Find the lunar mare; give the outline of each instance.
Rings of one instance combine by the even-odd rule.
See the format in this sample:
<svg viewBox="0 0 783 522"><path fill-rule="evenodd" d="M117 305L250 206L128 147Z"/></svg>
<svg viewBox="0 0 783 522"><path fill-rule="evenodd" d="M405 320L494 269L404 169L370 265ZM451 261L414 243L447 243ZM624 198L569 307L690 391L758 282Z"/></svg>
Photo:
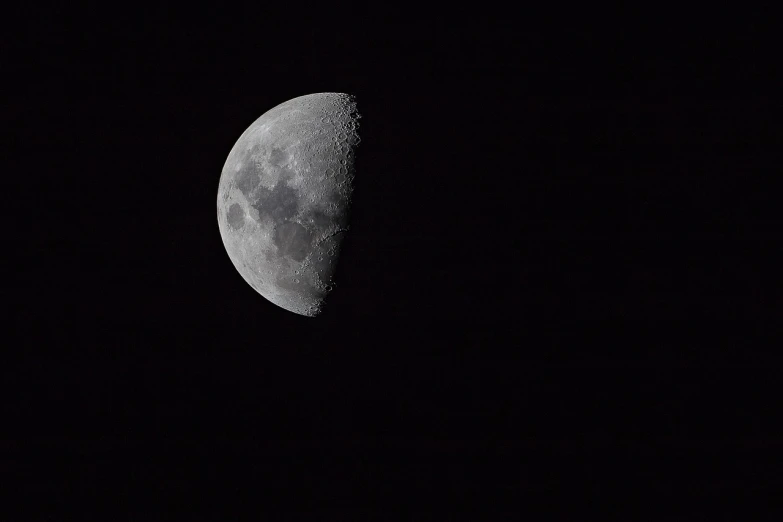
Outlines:
<svg viewBox="0 0 783 522"><path fill-rule="evenodd" d="M355 147L359 144L358 127L359 115L354 97L340 93L317 93L292 99L269 110L248 127L233 146L223 167L218 189L217 212L220 234L231 261L247 283L269 301L291 312L312 317L321 313L324 300L331 290L342 239L349 228L349 211L353 188Z"/></svg>

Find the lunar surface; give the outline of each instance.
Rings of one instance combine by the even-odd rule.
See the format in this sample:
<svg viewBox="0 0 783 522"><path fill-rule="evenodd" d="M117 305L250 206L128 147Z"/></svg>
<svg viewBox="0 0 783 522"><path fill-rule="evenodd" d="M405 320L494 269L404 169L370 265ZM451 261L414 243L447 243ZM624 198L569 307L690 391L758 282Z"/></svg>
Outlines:
<svg viewBox="0 0 783 522"><path fill-rule="evenodd" d="M353 186L355 149L360 140L357 133L359 115L354 97L340 93L318 93L294 98L271 109L254 122L240 137L231 150L223 168L218 190L217 212L220 234L231 261L247 283L269 301L291 312L312 317L320 314L325 299L334 286L334 273L339 257L341 242L349 227L349 210Z"/></svg>

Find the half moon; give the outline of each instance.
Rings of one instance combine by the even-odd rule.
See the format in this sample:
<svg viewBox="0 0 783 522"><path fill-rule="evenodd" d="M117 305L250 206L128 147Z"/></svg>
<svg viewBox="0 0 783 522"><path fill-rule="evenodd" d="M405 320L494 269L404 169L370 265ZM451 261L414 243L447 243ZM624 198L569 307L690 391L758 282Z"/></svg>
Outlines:
<svg viewBox="0 0 783 522"><path fill-rule="evenodd" d="M291 312L312 317L320 314L325 299L334 286L334 273L338 261L342 239L349 228L349 211L353 187L355 150L360 141L358 134L359 115L354 97L344 93L317 93L291 99L271 109L255 121L239 138L230 152L223 168L218 187L217 214L220 233L227 252L237 270L248 284L269 301Z"/></svg>

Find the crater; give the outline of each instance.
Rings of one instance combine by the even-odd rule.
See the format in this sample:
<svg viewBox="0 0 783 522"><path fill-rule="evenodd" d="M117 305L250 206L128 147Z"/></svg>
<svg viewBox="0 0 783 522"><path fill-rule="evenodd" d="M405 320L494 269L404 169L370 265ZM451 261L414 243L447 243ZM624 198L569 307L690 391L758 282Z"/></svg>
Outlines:
<svg viewBox="0 0 783 522"><path fill-rule="evenodd" d="M332 259L327 256L322 255L315 259L314 268L319 275L324 279L329 280L334 270L335 266Z"/></svg>

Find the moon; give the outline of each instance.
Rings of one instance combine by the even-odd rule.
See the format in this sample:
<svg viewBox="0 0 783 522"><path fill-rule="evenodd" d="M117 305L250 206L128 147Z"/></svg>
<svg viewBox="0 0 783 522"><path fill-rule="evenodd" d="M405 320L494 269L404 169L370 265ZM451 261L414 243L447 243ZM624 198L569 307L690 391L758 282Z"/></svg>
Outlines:
<svg viewBox="0 0 783 522"><path fill-rule="evenodd" d="M304 316L315 317L322 311L324 300L334 287L334 277L342 241L349 229L349 211L353 187L355 150L360 141L358 134L359 115L355 97L342 93L317 93L294 98L269 110L248 127L233 146L224 165L218 186L217 215L221 238L231 261L244 280L266 299L284 309Z"/></svg>

